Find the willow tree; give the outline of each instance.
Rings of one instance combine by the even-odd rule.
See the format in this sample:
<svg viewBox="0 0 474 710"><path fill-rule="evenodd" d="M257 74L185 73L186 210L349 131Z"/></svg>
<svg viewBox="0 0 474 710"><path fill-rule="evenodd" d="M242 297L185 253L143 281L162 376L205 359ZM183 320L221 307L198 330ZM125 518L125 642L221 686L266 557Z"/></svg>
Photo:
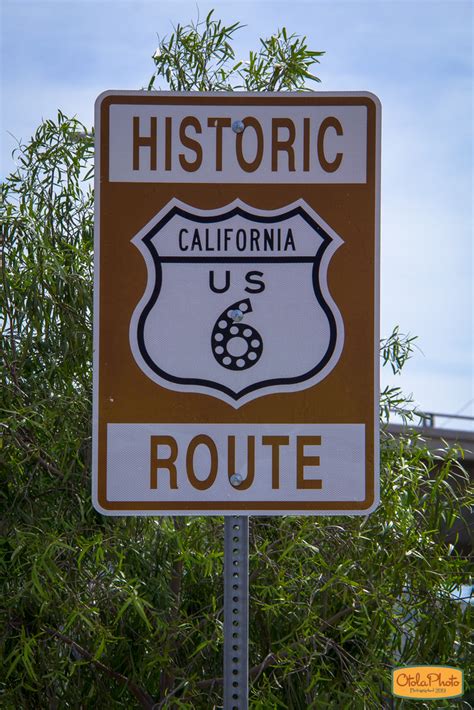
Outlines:
<svg viewBox="0 0 474 710"><path fill-rule="evenodd" d="M90 497L92 256L93 252L92 130L59 112L56 119L43 122L31 140L16 150L17 169L3 182L1 209L2 249L2 391L3 557L2 707L10 709L121 707L164 708L208 708L220 705L222 694L223 601L222 596L223 547L221 518L103 518L93 510ZM382 504L370 517L291 517L251 519L250 698L252 708L390 708L390 670L394 664L437 663L469 667L468 610L453 601L451 591L467 579L467 561L440 531L452 526L472 497L456 451L429 452L421 438L414 433L395 439L381 428ZM312 72L322 53L309 50L305 38L281 30L261 42L245 63L236 60L232 42L241 25L224 25L210 13L204 21L176 28L153 53L154 71L148 87L181 90L307 90L308 83L320 81ZM411 352L412 342L395 331L382 345L382 361L397 372ZM382 394L381 415L385 423L389 407L406 408L399 389L388 389Z"/></svg>

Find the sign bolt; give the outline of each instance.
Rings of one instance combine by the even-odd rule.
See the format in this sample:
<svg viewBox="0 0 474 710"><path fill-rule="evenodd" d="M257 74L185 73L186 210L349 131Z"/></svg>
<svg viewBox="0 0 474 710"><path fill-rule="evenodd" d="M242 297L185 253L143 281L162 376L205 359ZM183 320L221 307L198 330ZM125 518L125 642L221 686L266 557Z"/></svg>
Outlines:
<svg viewBox="0 0 474 710"><path fill-rule="evenodd" d="M243 318L244 314L243 313L240 309L231 310L229 314L233 321L234 322L240 322Z"/></svg>
<svg viewBox="0 0 474 710"><path fill-rule="evenodd" d="M237 120L232 123L232 130L236 133L238 134L243 132L245 128L243 121L239 120Z"/></svg>
<svg viewBox="0 0 474 710"><path fill-rule="evenodd" d="M236 474L231 475L229 480L230 480L231 485L235 487L239 486L242 482L243 480L242 476L240 474L236 473Z"/></svg>

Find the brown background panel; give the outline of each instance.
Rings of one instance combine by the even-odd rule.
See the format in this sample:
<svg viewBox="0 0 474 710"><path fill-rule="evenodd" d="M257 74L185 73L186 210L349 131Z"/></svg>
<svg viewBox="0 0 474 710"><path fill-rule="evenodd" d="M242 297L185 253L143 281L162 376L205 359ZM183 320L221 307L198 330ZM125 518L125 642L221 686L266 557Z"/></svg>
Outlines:
<svg viewBox="0 0 474 710"><path fill-rule="evenodd" d="M113 422L122 423L195 423L366 423L366 479L370 500L359 507L368 507L373 496L374 348L375 191L374 105L369 101L369 151L367 184L296 185L220 184L140 184L109 183L106 179L108 156L104 146L107 136L103 137L100 221L100 352L99 375L99 498L103 507L133 509L133 503L106 504L106 425ZM181 393L163 388L146 377L134 361L129 344L129 325L132 314L145 289L147 279L144 258L129 240L146 224L174 197L201 209L213 209L227 205L237 197L254 208L271 210L283 207L302 197L345 241L331 258L328 273L329 290L341 312L345 329L344 348L337 366L323 381L308 389L297 392L265 395L236 409L211 395ZM307 507L326 509L358 508L356 504L339 502L334 505L310 503ZM156 504L136 503L136 509L154 509ZM224 508L230 505L216 502L208 509ZM242 508L273 506L253 503ZM347 99L344 103L365 103ZM285 509L281 504L276 504L274 509ZM190 504L189 509L205 506Z"/></svg>
<svg viewBox="0 0 474 710"><path fill-rule="evenodd" d="M315 413L320 421L359 421L361 401L367 400L367 389L372 389L373 353L373 257L372 268L367 263L366 249L361 248L359 230L370 234L370 225L358 223L358 228L349 230L340 204L332 205L330 191L326 186L305 190L286 185L273 189L269 200L268 190L261 186L222 186L218 195L207 187L172 189L155 186L155 196L144 196L141 190L117 184L101 198L107 213L110 201L109 223L115 215L113 227L108 228L101 241L101 260L100 395L104 400L108 421L124 422L183 421L208 421L237 422L288 421L288 413L292 413L291 421L314 421ZM216 398L199 394L180 393L165 389L149 380L134 361L130 348L128 331L131 316L146 287L146 269L143 257L130 239L174 196L204 210L226 205L238 196L246 203L262 209L273 209L284 206L301 196L342 236L344 243L332 257L328 272L329 289L342 314L345 327L344 349L337 367L317 386L301 392L269 395L250 402L237 410ZM345 195L344 210L350 214L362 211L366 189L358 186L352 192L350 201Z"/></svg>

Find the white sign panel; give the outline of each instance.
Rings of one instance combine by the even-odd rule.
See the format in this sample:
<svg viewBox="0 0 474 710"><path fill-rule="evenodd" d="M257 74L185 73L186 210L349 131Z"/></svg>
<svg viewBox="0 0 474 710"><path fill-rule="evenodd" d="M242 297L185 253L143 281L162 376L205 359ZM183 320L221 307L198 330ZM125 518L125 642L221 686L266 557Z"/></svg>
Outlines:
<svg viewBox="0 0 474 710"><path fill-rule="evenodd" d="M226 425L222 424L206 425L204 435L202 425L110 424L108 430L108 440L111 500L117 501L142 499L153 502L157 497L178 507L194 502L207 502L211 490L216 499L231 502L237 498L241 505L254 506L268 500L293 504L294 512L304 513L309 503L334 500L363 501L366 494L364 482L365 454L365 434L363 425ZM238 488L232 485L229 478L237 473L243 478ZM298 510L299 503L305 506Z"/></svg>
<svg viewBox="0 0 474 710"><path fill-rule="evenodd" d="M131 349L138 365L152 381L174 390L207 393L222 399L235 408L265 393L305 389L323 379L335 365L342 350L344 329L341 315L328 290L327 270L332 255L343 241L303 200L274 211L255 210L238 200L218 210L197 210L174 199L132 241L139 249L147 264L148 280L145 292L133 314L130 330Z"/></svg>
<svg viewBox="0 0 474 710"><path fill-rule="evenodd" d="M290 182L309 183L366 183L367 127L367 110L366 106L316 107L292 107L291 112L270 113L266 106L253 107L251 115L243 116L239 108L196 106L191 113L188 106L138 106L118 105L110 108L110 180L120 182L190 182L190 175L198 173L199 181L205 183L284 183ZM233 121L242 117L245 128L241 134L232 131Z"/></svg>

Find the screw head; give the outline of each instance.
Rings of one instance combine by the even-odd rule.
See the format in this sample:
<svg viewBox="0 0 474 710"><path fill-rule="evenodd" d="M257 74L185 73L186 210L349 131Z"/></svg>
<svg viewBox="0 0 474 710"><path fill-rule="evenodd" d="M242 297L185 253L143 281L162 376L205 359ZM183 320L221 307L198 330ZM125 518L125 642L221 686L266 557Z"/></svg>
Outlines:
<svg viewBox="0 0 474 710"><path fill-rule="evenodd" d="M233 321L234 322L240 322L243 318L244 314L243 313L240 309L235 309L229 312L229 314Z"/></svg>
<svg viewBox="0 0 474 710"><path fill-rule="evenodd" d="M236 487L240 485L242 483L243 479L241 475L241 474L236 473L238 474L235 474L231 475L230 479L229 479L232 486Z"/></svg>
<svg viewBox="0 0 474 710"><path fill-rule="evenodd" d="M232 129L236 134L244 132L245 126L242 120L237 120L232 123Z"/></svg>

